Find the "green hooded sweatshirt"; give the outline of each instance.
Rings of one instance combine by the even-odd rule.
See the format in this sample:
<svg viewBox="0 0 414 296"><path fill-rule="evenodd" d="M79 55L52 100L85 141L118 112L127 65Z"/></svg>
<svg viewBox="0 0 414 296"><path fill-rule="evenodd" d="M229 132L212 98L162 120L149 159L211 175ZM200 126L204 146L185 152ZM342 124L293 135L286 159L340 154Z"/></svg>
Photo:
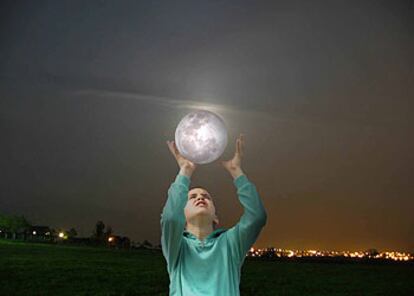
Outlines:
<svg viewBox="0 0 414 296"><path fill-rule="evenodd" d="M187 201L190 182L190 178L182 174L178 174L168 190L168 197L161 216L161 239L162 251L167 263L167 268L170 280L169 296L233 296L240 295L239 289L241 272L241 268L247 253L254 243L267 220L267 214L254 184L248 180L247 176L243 174L233 180L240 201L245 211L236 225L228 229L220 228L216 229L202 241L184 229L186 221L184 211Z"/></svg>

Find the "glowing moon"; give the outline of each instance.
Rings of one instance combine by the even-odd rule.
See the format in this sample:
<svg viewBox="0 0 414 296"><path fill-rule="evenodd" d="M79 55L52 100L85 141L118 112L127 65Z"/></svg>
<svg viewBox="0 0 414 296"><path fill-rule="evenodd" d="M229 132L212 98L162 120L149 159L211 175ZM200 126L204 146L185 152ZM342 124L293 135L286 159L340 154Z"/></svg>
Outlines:
<svg viewBox="0 0 414 296"><path fill-rule="evenodd" d="M221 117L214 113L206 110L198 110L184 116L176 128L175 135L175 142L179 151L184 157L193 162L199 164L203 164L210 163L219 158L226 148L228 140L227 131L225 124Z"/></svg>

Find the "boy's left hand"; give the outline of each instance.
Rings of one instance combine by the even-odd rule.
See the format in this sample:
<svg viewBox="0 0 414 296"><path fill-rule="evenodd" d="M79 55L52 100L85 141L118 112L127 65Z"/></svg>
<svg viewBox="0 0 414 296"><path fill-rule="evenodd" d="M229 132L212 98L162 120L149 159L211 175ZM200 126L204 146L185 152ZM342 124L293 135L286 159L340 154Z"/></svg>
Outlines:
<svg viewBox="0 0 414 296"><path fill-rule="evenodd" d="M244 146L244 135L240 134L238 138L236 140L236 150L234 156L231 160L223 161L221 161L221 164L228 170L231 175L235 178L242 174L243 174L241 167L241 161L243 156L244 150L243 152Z"/></svg>

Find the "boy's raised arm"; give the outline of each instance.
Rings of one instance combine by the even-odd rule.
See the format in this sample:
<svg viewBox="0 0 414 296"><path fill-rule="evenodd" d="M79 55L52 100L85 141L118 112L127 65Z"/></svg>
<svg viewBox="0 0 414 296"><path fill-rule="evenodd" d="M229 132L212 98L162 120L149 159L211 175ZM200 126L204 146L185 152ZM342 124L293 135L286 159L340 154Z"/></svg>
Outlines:
<svg viewBox="0 0 414 296"><path fill-rule="evenodd" d="M261 230L266 223L267 219L267 215L261 200L255 186L247 177L243 172L241 168L241 162L243 154L244 142L244 136L241 134L236 141L236 149L234 157L230 160L226 161L222 161L222 165L226 168L233 178L233 182L237 189L237 194L244 209L244 212L241 218L237 224L226 232L229 244L233 254L237 257L239 263L243 263L246 254L249 249L255 242Z"/></svg>
<svg viewBox="0 0 414 296"><path fill-rule="evenodd" d="M180 170L171 186L169 187L167 200L161 215L161 241L162 251L167 262L169 273L175 266L179 253L182 241L182 236L185 224L185 219L184 210L187 200L189 187L192 175L196 167L194 163L184 158L179 152L174 142L175 141L167 141L167 143L171 152L177 161L180 168Z"/></svg>
<svg viewBox="0 0 414 296"><path fill-rule="evenodd" d="M166 259L169 270L173 269L177 260L182 240L182 235L186 220L185 222L184 208L186 204L190 181L189 177L178 173L175 180L168 189L168 195L167 200L161 215L161 242L163 255Z"/></svg>
<svg viewBox="0 0 414 296"><path fill-rule="evenodd" d="M227 231L227 235L230 246L233 253L237 258L239 263L243 262L246 254L255 242L267 221L267 214L254 184L248 179L246 175L242 174L236 178L233 182L237 189L237 193L239 200L244 208L244 212L238 223Z"/></svg>

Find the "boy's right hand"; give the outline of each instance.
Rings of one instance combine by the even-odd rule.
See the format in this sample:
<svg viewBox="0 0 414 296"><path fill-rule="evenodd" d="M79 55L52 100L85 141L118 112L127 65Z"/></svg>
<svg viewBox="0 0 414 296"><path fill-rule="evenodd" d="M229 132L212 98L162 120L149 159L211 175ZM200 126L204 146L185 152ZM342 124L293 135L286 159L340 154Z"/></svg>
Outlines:
<svg viewBox="0 0 414 296"><path fill-rule="evenodd" d="M178 150L174 141L168 141L167 139L167 144L171 152L175 158L179 167L180 167L180 173L189 177L191 177L191 176L196 168L196 164L194 163L182 156Z"/></svg>

